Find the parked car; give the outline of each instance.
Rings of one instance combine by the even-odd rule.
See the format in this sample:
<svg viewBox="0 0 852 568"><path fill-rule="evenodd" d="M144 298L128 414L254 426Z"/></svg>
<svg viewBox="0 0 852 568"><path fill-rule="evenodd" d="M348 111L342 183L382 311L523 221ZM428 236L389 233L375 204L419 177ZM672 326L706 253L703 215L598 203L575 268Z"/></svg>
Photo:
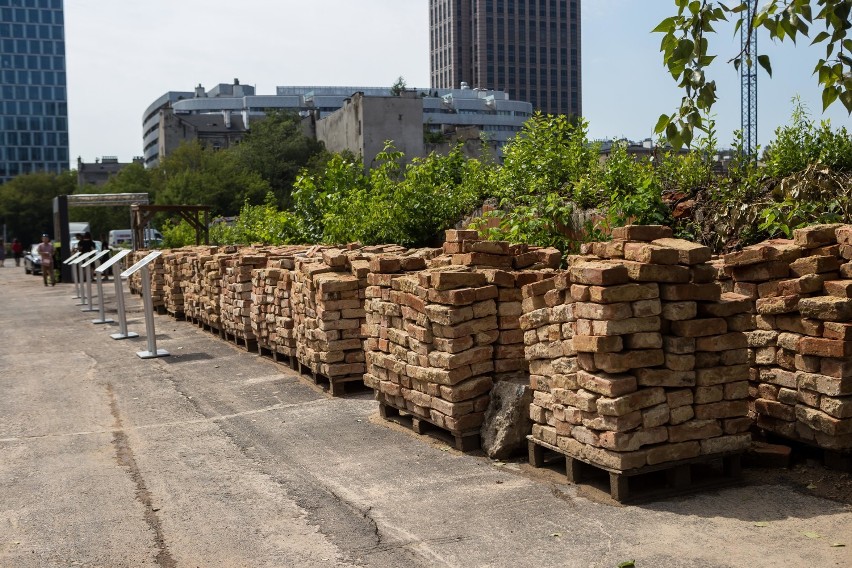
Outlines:
<svg viewBox="0 0 852 568"><path fill-rule="evenodd" d="M33 275L41 274L41 259L38 250L38 244L33 244L28 251L26 251L23 258L24 262L25 274L35 274Z"/></svg>

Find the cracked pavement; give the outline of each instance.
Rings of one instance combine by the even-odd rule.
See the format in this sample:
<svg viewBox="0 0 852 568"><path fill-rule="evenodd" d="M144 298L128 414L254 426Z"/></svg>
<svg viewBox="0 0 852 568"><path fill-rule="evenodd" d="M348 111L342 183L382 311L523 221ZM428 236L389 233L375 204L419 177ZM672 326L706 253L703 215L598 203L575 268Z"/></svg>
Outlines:
<svg viewBox="0 0 852 568"><path fill-rule="evenodd" d="M188 323L156 315L157 344L173 356L145 361L135 355L146 346L140 299L127 295L129 326L143 337L117 342L108 337L115 327L91 324L92 315L80 312L69 284L45 289L40 280L8 266L0 270L0 514L0 566L209 567L340 566L511 566L612 567L631 559L638 567L849 566L852 562L852 508L779 485L749 485L628 507L613 504L600 492L568 484L557 467L534 470L521 461L499 462L454 451L442 439L417 435L396 424L383 422L368 391L332 400L288 368L245 351ZM115 311L108 285L106 309Z"/></svg>

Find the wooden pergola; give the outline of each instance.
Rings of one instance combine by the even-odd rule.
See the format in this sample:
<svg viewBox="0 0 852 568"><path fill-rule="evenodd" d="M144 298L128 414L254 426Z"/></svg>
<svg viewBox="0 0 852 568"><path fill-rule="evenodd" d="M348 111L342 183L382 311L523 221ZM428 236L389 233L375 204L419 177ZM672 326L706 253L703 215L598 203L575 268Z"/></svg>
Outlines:
<svg viewBox="0 0 852 568"><path fill-rule="evenodd" d="M140 248L145 241L144 236L144 230L156 213L168 213L179 216L186 221L196 230L196 245L204 244L209 245L209 222L210 206L174 205L144 205L138 204L131 206L131 225L133 250Z"/></svg>

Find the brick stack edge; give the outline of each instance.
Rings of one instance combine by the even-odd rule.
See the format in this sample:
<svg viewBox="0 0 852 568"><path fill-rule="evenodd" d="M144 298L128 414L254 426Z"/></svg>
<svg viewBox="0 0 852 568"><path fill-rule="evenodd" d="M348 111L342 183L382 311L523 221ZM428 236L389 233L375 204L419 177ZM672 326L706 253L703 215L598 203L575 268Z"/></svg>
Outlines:
<svg viewBox="0 0 852 568"><path fill-rule="evenodd" d="M565 454L600 466L622 471L669 462L742 450L750 444L748 409L748 350L739 315L752 309L747 298L721 294L708 248L672 237L670 228L658 226L629 226L613 230L613 241L584 245L581 256L571 257L569 270L553 279L526 286L522 321L534 395L531 411L534 438L561 449Z"/></svg>
<svg viewBox="0 0 852 568"><path fill-rule="evenodd" d="M490 400L489 394L495 381L521 377L526 380L527 369L519 323L521 305L520 285L542 279L548 273L548 266L558 266L561 255L554 249L538 249L501 242L479 240L476 231L449 230L442 255L436 256L439 251L427 251L428 265L413 258L385 259L384 263L373 262L368 280L366 336L367 373L363 382L375 390L378 402L409 412L454 433L478 432Z"/></svg>
<svg viewBox="0 0 852 568"><path fill-rule="evenodd" d="M395 245L364 247L352 244L348 250L333 248L320 249L316 247L296 257L291 294L291 300L296 336L296 357L302 365L329 379L362 379L366 369L362 330L366 315L364 307L370 259L380 255L404 252L405 248Z"/></svg>
<svg viewBox="0 0 852 568"><path fill-rule="evenodd" d="M748 334L751 352L750 389L751 409L759 428L831 450L852 450L852 302L852 225L817 225L794 231L793 240L775 239L724 256L725 286L754 300L756 307L752 329Z"/></svg>

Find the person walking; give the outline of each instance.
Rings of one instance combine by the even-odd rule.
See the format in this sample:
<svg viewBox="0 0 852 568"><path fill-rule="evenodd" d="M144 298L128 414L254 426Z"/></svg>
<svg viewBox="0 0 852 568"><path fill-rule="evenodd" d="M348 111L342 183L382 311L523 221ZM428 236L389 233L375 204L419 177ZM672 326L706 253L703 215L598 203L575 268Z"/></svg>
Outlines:
<svg viewBox="0 0 852 568"><path fill-rule="evenodd" d="M6 247L4 239L0 238L0 267L4 267L5 260L6 254Z"/></svg>
<svg viewBox="0 0 852 568"><path fill-rule="evenodd" d="M42 242L38 245L37 250L41 260L41 270L43 277L44 285L48 287L48 278L50 281L50 285L55 287L54 264L54 246L51 242L50 238L48 234L42 234Z"/></svg>
<svg viewBox="0 0 852 568"><path fill-rule="evenodd" d="M15 261L15 266L18 267L20 266L20 262L23 256L23 246L19 239L14 238L12 243L11 248Z"/></svg>

